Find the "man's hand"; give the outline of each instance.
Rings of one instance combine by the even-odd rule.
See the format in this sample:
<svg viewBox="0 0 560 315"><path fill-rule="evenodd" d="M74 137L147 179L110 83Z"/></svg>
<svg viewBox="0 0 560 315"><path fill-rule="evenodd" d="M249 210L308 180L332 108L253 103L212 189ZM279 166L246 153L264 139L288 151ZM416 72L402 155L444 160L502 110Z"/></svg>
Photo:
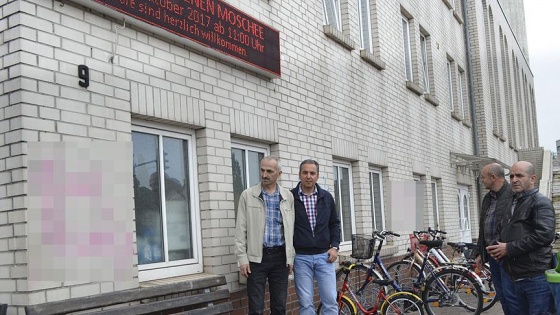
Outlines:
<svg viewBox="0 0 560 315"><path fill-rule="evenodd" d="M251 273L250 266L249 264L245 264L240 266L240 272L243 277L248 278L249 274Z"/></svg>
<svg viewBox="0 0 560 315"><path fill-rule="evenodd" d="M482 269L481 266L482 268L482 260L481 255L477 255L477 256L475 260L475 261L477 268Z"/></svg>
<svg viewBox="0 0 560 315"><path fill-rule="evenodd" d="M289 265L289 263L287 266L288 270L288 274L292 274L293 270L293 265Z"/></svg>
<svg viewBox="0 0 560 315"><path fill-rule="evenodd" d="M491 245L486 247L487 252L497 261L501 259L507 255L507 250L506 243L503 243L499 242L495 245Z"/></svg>
<svg viewBox="0 0 560 315"><path fill-rule="evenodd" d="M328 253L328 257L327 261L331 263L335 262L337 260L338 256L338 251L334 248L330 248L327 253Z"/></svg>

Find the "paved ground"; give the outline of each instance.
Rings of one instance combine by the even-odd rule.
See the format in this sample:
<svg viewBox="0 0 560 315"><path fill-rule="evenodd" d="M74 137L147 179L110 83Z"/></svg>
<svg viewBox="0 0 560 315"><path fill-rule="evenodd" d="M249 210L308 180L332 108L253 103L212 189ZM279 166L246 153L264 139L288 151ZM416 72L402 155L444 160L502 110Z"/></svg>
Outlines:
<svg viewBox="0 0 560 315"><path fill-rule="evenodd" d="M504 314L501 307L500 302L497 302L494 306L487 311L481 313L484 315L502 315Z"/></svg>

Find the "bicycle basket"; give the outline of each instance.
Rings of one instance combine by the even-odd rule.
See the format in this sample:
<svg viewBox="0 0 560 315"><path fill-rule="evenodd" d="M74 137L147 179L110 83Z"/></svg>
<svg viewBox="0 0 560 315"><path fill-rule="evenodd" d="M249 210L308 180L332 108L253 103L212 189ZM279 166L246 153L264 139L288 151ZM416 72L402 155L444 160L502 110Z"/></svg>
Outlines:
<svg viewBox="0 0 560 315"><path fill-rule="evenodd" d="M375 244L376 240L370 235L360 234L352 234L352 252L351 257L358 259L368 259L373 256Z"/></svg>

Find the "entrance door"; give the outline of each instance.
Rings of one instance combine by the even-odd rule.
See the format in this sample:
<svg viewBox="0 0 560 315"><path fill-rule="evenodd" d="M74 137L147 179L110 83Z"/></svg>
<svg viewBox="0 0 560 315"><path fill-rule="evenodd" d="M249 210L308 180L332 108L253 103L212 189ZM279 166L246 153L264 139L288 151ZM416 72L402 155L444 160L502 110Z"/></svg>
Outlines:
<svg viewBox="0 0 560 315"><path fill-rule="evenodd" d="M469 208L470 200L470 196L469 191L467 186L458 186L458 196L460 227L460 237L462 242L472 242L471 226L470 213L470 206Z"/></svg>

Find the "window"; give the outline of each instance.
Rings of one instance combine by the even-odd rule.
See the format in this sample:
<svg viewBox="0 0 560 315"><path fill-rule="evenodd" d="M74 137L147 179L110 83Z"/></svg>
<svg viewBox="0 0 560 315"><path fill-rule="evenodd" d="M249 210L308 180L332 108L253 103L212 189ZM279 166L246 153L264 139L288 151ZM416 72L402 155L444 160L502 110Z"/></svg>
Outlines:
<svg viewBox="0 0 560 315"><path fill-rule="evenodd" d="M384 209L383 204L383 198L382 175L381 170L375 169L370 169L369 174L370 194L372 209L372 215L373 229L377 231L381 231L385 229Z"/></svg>
<svg viewBox="0 0 560 315"><path fill-rule="evenodd" d="M373 53L373 49L371 29L370 8L370 0L359 0L358 7L359 22L360 32L361 48Z"/></svg>
<svg viewBox="0 0 560 315"><path fill-rule="evenodd" d="M435 229L439 229L440 227L439 213L438 196L438 187L437 183L434 179L431 183L432 206L433 212L433 217Z"/></svg>
<svg viewBox="0 0 560 315"><path fill-rule="evenodd" d="M351 237L353 230L353 220L354 216L353 201L353 192L351 174L352 173L351 166L347 164L334 163L333 169L334 179L334 189L335 191L334 196L337 210L341 223L341 242L347 242L351 241Z"/></svg>
<svg viewBox="0 0 560 315"><path fill-rule="evenodd" d="M412 82L413 80L412 56L411 51L411 44L409 19L403 15L402 17L403 40L404 53L405 71L406 79Z"/></svg>
<svg viewBox="0 0 560 315"><path fill-rule="evenodd" d="M192 265L194 269L201 271L201 265L199 257L199 234L198 214L195 201L196 191L193 150L194 146L191 137L183 134L135 126L132 133L133 151L133 172L138 262L141 281L159 278L153 273L142 275L142 271L172 267L183 266L180 274L178 269L171 269L164 272L168 276L183 274L191 269L185 269L184 265Z"/></svg>
<svg viewBox="0 0 560 315"><path fill-rule="evenodd" d="M462 115L463 120L464 119L466 118L465 112L464 99L465 93L464 88L465 88L464 84L464 80L465 72L460 69L459 68L458 83L458 90L457 88L458 96L458 103L460 115Z"/></svg>
<svg viewBox="0 0 560 315"><path fill-rule="evenodd" d="M340 4L339 0L323 0L323 6L325 25L330 25L334 26L337 30L341 30L341 24L342 26L340 8Z"/></svg>
<svg viewBox="0 0 560 315"><path fill-rule="evenodd" d="M423 86L425 93L430 93L430 75L428 63L428 58L427 39L425 35L421 34L420 36L420 40L422 59L422 67Z"/></svg>
<svg viewBox="0 0 560 315"><path fill-rule="evenodd" d="M264 148L260 148L242 144L240 143L232 143L231 155L232 161L233 186L234 194L234 205L236 210L237 208L241 193L246 189L259 183L260 181L260 161L268 154L268 150Z"/></svg>
<svg viewBox="0 0 560 315"><path fill-rule="evenodd" d="M453 10L455 10L454 15L460 17L462 13L462 0L451 0L453 5Z"/></svg>
<svg viewBox="0 0 560 315"><path fill-rule="evenodd" d="M455 106L454 101L454 92L453 83L454 85L453 75L454 71L453 70L453 65L454 65L453 61L447 60L447 69L448 81L449 99L451 112L453 113L454 111Z"/></svg>

